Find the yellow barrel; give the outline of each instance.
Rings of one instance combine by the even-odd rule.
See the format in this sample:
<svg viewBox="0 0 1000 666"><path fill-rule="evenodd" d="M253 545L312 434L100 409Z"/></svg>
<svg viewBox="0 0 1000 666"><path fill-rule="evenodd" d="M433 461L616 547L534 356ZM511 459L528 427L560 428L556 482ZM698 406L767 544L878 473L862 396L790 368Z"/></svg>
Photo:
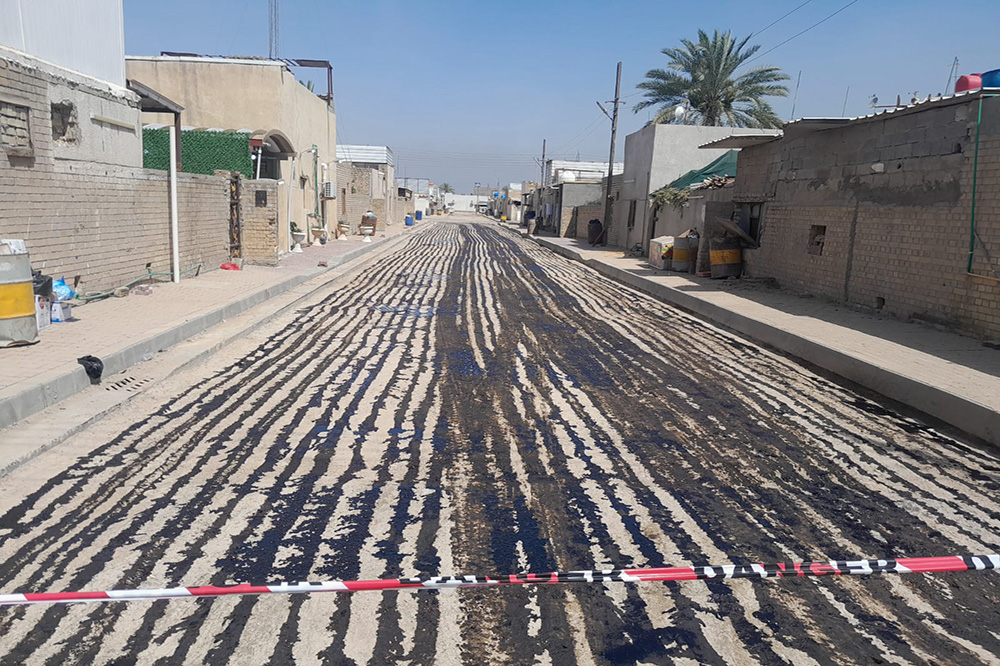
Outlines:
<svg viewBox="0 0 1000 666"><path fill-rule="evenodd" d="M689 270L690 252L689 248L690 242L688 238L683 238L679 237L674 239L674 245L672 257L671 269L675 271L686 272Z"/></svg>
<svg viewBox="0 0 1000 666"><path fill-rule="evenodd" d="M722 278L737 277L741 276L742 268L741 243L738 239L730 238L719 238L710 240L711 277L715 279Z"/></svg>
<svg viewBox="0 0 1000 666"><path fill-rule="evenodd" d="M30 259L28 253L9 255L0 255L0 347L7 347L37 343L37 325Z"/></svg>

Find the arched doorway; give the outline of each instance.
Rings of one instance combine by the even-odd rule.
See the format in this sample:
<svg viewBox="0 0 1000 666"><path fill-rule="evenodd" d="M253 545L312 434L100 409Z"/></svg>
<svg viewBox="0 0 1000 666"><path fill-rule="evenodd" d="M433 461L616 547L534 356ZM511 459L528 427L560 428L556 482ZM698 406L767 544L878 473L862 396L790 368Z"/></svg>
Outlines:
<svg viewBox="0 0 1000 666"><path fill-rule="evenodd" d="M278 180L282 178L281 167L281 162L293 156L295 152L290 140L281 132L277 130L259 131L254 133L252 138L261 139L261 146L257 152L257 157L260 161L259 170L259 177L263 179L271 179Z"/></svg>

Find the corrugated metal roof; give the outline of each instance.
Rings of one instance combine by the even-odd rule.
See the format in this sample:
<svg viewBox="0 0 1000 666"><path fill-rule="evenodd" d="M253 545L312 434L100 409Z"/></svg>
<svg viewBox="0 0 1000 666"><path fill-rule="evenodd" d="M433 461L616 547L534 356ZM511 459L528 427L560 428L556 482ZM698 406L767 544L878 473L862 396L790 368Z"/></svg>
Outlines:
<svg viewBox="0 0 1000 666"><path fill-rule="evenodd" d="M391 149L386 146L352 145L342 145L336 146L336 154L337 160L357 163L380 164L386 164L390 166L394 166L394 155Z"/></svg>
<svg viewBox="0 0 1000 666"><path fill-rule="evenodd" d="M700 145L699 148L706 149L740 149L758 145L782 138L782 132L772 132L766 133L760 133L754 134L748 133L740 134L736 134Z"/></svg>
<svg viewBox="0 0 1000 666"><path fill-rule="evenodd" d="M850 118L831 118L815 117L803 118L789 122L784 127L786 135L791 131L799 130L810 131L818 131L849 124L867 122L884 119L891 115L906 115L934 108L969 102L985 95L1000 95L1000 88L983 88L977 90L967 91L944 96L932 97L903 106L877 111L867 115Z"/></svg>

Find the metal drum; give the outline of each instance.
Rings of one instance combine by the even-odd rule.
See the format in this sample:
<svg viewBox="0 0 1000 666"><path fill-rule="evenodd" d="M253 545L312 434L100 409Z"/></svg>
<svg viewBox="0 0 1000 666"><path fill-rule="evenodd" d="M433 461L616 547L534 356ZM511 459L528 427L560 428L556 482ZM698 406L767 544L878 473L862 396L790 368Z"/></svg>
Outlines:
<svg viewBox="0 0 1000 666"><path fill-rule="evenodd" d="M414 220L413 216L409 215L406 215L404 219L405 223L405 226L413 226L414 224Z"/></svg>
<svg viewBox="0 0 1000 666"><path fill-rule="evenodd" d="M734 238L717 238L710 241L711 278L715 279L732 277L736 278L740 277L742 270L741 241Z"/></svg>
<svg viewBox="0 0 1000 666"><path fill-rule="evenodd" d="M36 312L30 260L28 253L9 255L0 255L0 347L7 347L31 344L38 342Z"/></svg>
<svg viewBox="0 0 1000 666"><path fill-rule="evenodd" d="M421 221L423 216L423 211L416 211L415 213L415 217L416 221Z"/></svg>
<svg viewBox="0 0 1000 666"><path fill-rule="evenodd" d="M690 240L686 237L677 237L674 241L671 269L675 271L688 272L690 265Z"/></svg>

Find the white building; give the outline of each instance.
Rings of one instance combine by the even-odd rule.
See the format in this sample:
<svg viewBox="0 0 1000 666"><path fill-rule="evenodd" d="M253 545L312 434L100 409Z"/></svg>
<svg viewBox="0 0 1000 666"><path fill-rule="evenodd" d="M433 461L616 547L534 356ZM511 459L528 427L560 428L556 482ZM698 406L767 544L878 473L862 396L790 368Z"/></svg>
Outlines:
<svg viewBox="0 0 1000 666"><path fill-rule="evenodd" d="M48 102L44 112L51 114L53 159L70 160L137 167L142 165L142 143L140 117L140 97L126 88L122 0L0 0L0 58L43 74L47 81L44 92ZM27 123L28 106L16 102L36 95L36 89L18 91L16 77L12 77L5 86L15 97L8 97L5 117L17 120L17 114L23 114ZM32 133L42 125L36 117L31 124Z"/></svg>
<svg viewBox="0 0 1000 666"><path fill-rule="evenodd" d="M545 180L542 186L551 186L566 182L600 182L602 178L606 177L608 172L608 162L602 162L558 160L547 160L545 167ZM624 162L614 162L614 175L624 173Z"/></svg>

